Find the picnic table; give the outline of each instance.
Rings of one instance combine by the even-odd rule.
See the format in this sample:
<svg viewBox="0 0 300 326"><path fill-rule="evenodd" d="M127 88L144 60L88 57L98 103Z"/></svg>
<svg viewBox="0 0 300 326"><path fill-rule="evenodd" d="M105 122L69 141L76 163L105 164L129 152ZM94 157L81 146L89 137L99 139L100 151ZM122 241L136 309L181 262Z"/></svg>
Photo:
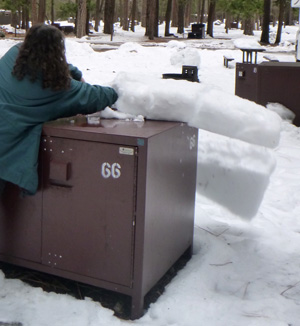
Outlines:
<svg viewBox="0 0 300 326"><path fill-rule="evenodd" d="M257 63L257 53L260 52L265 52L263 51L267 50L261 47L256 47L258 48L251 47L247 48L245 47L241 47L240 49L243 53L243 63L253 63L253 59L255 64Z"/></svg>

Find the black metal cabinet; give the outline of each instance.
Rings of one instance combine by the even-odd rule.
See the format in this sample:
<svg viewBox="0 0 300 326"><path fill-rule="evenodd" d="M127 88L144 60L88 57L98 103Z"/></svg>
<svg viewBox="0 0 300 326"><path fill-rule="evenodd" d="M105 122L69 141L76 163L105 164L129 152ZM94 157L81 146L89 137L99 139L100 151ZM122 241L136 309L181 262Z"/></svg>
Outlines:
<svg viewBox="0 0 300 326"><path fill-rule="evenodd" d="M184 252L192 248L193 234L197 155L197 130L182 123L154 121L139 122L104 120L98 125L88 125L85 120L73 123L68 118L44 125L41 143L40 164L40 188L36 196L19 200L15 186L10 185L1 199L0 206L0 260L8 262L115 291L131 296L132 300L131 318L135 319L142 315L144 296L157 282Z"/></svg>

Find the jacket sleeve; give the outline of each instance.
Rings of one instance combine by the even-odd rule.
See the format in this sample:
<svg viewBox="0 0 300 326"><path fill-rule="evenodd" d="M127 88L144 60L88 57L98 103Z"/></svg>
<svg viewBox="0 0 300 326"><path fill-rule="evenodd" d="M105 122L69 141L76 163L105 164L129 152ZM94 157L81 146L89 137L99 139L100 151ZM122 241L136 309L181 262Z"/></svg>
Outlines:
<svg viewBox="0 0 300 326"><path fill-rule="evenodd" d="M71 77L76 80L79 81L82 79L82 72L76 67L71 64L68 64Z"/></svg>
<svg viewBox="0 0 300 326"><path fill-rule="evenodd" d="M63 117L73 116L77 114L90 114L102 110L116 102L118 96L116 92L113 88L96 85L93 85L72 80L70 90L64 92L64 95L57 101L57 105L53 105L51 110L49 119L46 120L52 120Z"/></svg>
<svg viewBox="0 0 300 326"><path fill-rule="evenodd" d="M114 89L110 87L105 87L97 85L90 85L90 84L72 80L70 89L66 91L62 91L56 92L48 90L44 90L47 96L43 96L35 101L23 100L22 103L10 104L0 105L0 119L4 119L8 123L12 125L17 124L21 130L52 120L65 117L70 117L79 114L90 114L102 110L106 107L111 105L117 100L118 96Z"/></svg>

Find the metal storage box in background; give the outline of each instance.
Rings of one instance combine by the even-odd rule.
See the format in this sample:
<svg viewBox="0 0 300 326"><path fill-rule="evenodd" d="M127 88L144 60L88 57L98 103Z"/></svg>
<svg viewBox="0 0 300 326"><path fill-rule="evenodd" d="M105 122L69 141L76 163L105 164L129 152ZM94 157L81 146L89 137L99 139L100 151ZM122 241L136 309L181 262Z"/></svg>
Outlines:
<svg viewBox="0 0 300 326"><path fill-rule="evenodd" d="M44 125L40 151L40 185L38 193L31 197L20 198L17 187L9 184L0 201L0 260L126 294L132 298L131 319L139 318L143 312L144 296L185 252L192 250L194 217L198 130L182 123L155 121L136 122L113 120L101 120L100 125L88 125L85 120L71 123L69 118Z"/></svg>
<svg viewBox="0 0 300 326"><path fill-rule="evenodd" d="M263 62L259 64L236 63L236 77L235 94L239 96L253 101L264 106L268 103L280 103L295 113L296 117L293 123L297 126L300 126L300 63L286 62Z"/></svg>
<svg viewBox="0 0 300 326"><path fill-rule="evenodd" d="M191 25L192 29L192 31L188 33L188 38L195 39L204 39L205 37L205 24L200 23L198 24L193 24Z"/></svg>
<svg viewBox="0 0 300 326"><path fill-rule="evenodd" d="M11 10L0 10L0 25L4 25L11 24L12 22L12 15Z"/></svg>

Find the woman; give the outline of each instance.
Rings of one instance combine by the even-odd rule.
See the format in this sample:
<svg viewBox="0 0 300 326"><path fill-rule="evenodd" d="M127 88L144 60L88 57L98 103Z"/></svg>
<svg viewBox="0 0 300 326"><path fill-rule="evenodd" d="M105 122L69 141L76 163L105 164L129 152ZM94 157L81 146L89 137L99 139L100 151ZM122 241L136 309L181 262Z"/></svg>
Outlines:
<svg viewBox="0 0 300 326"><path fill-rule="evenodd" d="M24 43L12 47L0 60L0 194L6 181L18 185L25 193L33 194L37 191L38 183L37 167L39 147L43 123L54 119L81 114L88 114L93 113L113 104L117 99L117 95L114 89L81 82L82 75L79 70L66 62L64 40L61 31L53 26L41 24L32 27L26 35Z"/></svg>

